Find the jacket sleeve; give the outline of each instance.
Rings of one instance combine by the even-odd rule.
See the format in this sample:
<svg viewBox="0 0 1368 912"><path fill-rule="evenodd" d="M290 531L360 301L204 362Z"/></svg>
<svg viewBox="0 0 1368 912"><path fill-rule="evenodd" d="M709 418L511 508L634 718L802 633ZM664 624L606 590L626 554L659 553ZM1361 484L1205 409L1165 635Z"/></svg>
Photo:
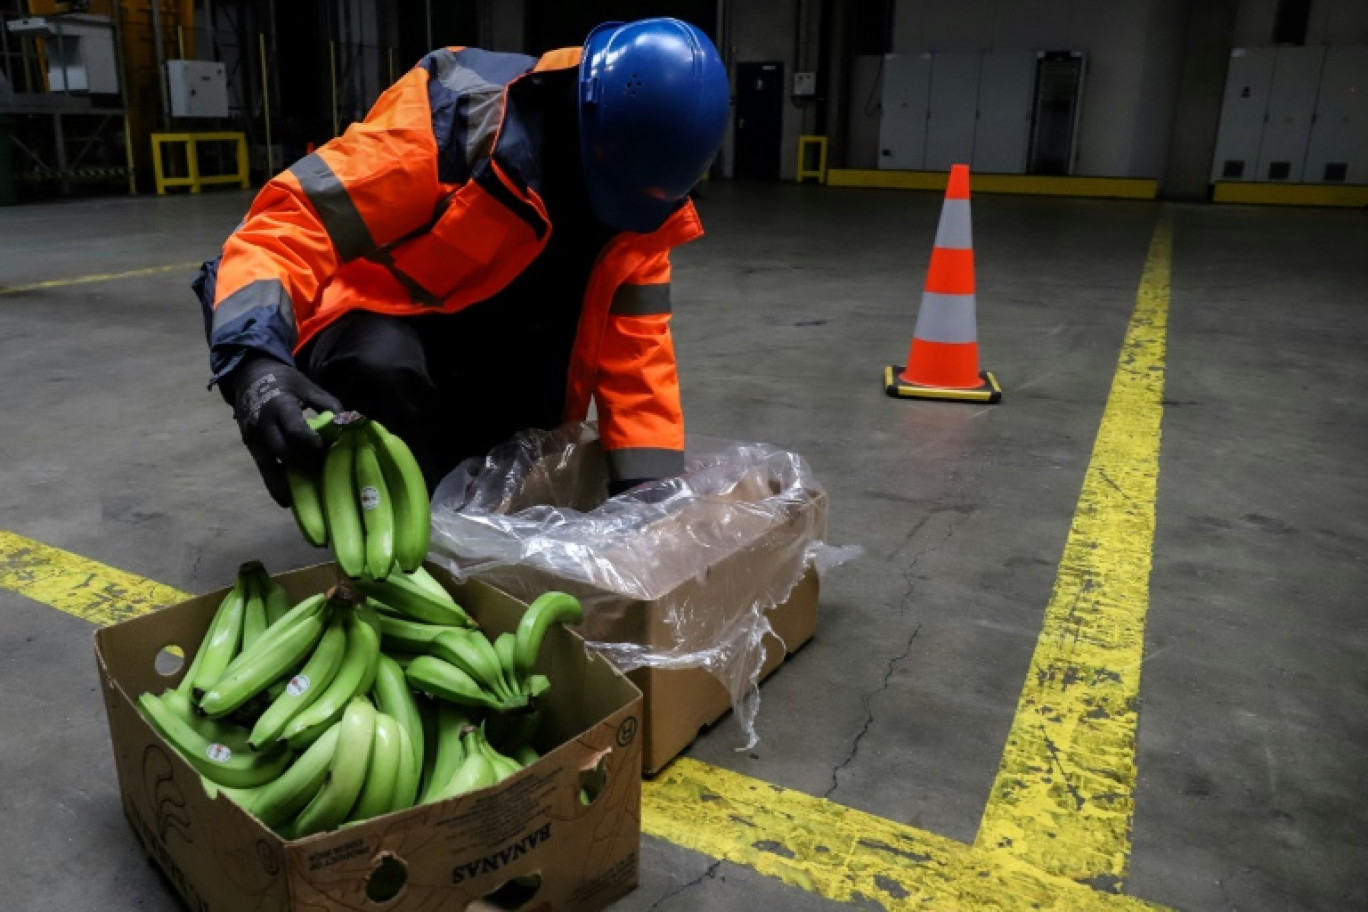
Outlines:
<svg viewBox="0 0 1368 912"><path fill-rule="evenodd" d="M256 197L246 218L226 242L216 272L208 330L213 382L232 370L247 349L256 349L291 364L300 326L316 309L323 290L342 263L367 255L429 221L442 194L436 175L436 150L425 72L416 68L383 94L365 120L270 180Z"/></svg>
<svg viewBox="0 0 1368 912"><path fill-rule="evenodd" d="M674 349L670 332L670 266L668 254L663 252L645 262L615 290L600 353L595 392L601 437L607 456L611 482L645 481L680 474L684 465L684 425Z"/></svg>

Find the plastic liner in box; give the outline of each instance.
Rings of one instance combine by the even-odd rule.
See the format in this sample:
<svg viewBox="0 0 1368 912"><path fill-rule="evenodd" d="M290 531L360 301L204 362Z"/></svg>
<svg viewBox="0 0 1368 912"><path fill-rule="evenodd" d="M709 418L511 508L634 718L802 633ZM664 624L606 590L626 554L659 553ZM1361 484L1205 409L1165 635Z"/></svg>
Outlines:
<svg viewBox="0 0 1368 912"><path fill-rule="evenodd" d="M431 556L458 577L494 578L501 568L530 567L582 584L587 619L578 632L624 672L642 667L706 669L726 686L749 748L758 742L755 721L759 706L758 681L765 657L765 637L773 632L765 613L785 601L811 562L820 572L859 555L859 547L833 548L824 544L825 492L802 457L770 445L688 437L685 472L680 476L646 484L618 497L607 498L607 476L595 425L583 422L552 431L525 431L480 459L467 460L443 480L434 496ZM623 614L634 602L659 600L688 580L705 576L711 564L743 547L755 551L754 572L728 576L726 592L711 591L705 605L683 596L665 601L666 638L647 643L620 641L611 634L633 626Z"/></svg>

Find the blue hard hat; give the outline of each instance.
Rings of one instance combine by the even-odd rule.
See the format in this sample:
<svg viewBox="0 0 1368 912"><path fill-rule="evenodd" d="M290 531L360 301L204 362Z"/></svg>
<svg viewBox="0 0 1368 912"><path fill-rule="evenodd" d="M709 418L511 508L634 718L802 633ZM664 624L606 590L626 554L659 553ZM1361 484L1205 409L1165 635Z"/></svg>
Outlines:
<svg viewBox="0 0 1368 912"><path fill-rule="evenodd" d="M729 116L730 96L725 68L714 44L698 28L674 18L652 18L629 23L606 23L595 28L587 38L579 70L579 108L582 163L591 207L598 220L617 229L645 232L657 229L707 171L721 144Z"/></svg>

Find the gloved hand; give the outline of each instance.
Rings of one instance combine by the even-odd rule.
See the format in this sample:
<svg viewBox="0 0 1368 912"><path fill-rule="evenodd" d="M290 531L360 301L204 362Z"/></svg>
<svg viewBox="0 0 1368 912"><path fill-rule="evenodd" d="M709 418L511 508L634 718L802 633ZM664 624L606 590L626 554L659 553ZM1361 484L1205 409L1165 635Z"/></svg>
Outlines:
<svg viewBox="0 0 1368 912"><path fill-rule="evenodd" d="M303 414L304 407L340 412L344 409L340 401L315 384L297 369L264 355L249 354L225 379L230 385L235 417L244 443L250 452L273 499L282 506L289 506L291 499L284 466L308 469L317 468L325 451L325 442L308 425Z"/></svg>

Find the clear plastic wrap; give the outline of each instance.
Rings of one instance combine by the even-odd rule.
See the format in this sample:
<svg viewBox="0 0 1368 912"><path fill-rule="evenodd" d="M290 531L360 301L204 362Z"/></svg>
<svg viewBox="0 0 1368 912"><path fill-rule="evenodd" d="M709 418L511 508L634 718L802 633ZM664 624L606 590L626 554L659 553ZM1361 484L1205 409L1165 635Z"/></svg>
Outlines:
<svg viewBox="0 0 1368 912"><path fill-rule="evenodd" d="M585 603L586 621L577 631L625 672L638 668L704 668L725 685L751 748L757 741L758 682L771 628L765 612L785 602L810 565L821 571L854 555L825 546L825 492L801 456L767 445L691 437L686 442L686 471L680 476L647 484L614 498L607 498L607 475L595 426L585 422L551 432L527 431L478 460L468 460L443 480L434 497L432 556L459 578L479 577L528 600L551 586L573 593Z"/></svg>

